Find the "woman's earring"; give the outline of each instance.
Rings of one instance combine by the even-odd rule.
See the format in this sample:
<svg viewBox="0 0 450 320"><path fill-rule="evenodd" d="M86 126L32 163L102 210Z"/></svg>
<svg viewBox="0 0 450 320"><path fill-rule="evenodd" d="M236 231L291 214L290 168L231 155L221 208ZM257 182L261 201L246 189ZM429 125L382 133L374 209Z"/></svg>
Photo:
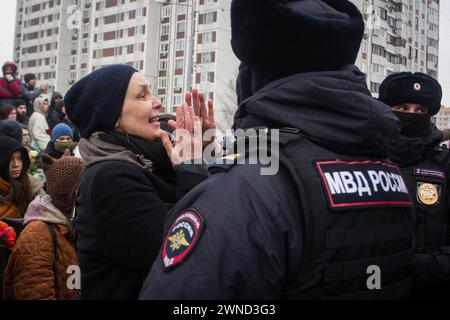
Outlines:
<svg viewBox="0 0 450 320"><path fill-rule="evenodd" d="M120 127L119 123L117 122L114 127L115 129L116 127L116 129Z"/></svg>

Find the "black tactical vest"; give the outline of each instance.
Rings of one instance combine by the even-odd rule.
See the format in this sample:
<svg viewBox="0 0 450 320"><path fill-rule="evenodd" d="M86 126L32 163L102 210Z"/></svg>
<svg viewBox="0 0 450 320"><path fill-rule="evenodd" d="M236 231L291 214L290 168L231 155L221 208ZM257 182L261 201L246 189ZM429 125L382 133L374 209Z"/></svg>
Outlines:
<svg viewBox="0 0 450 320"><path fill-rule="evenodd" d="M302 271L297 274L289 274L283 290L283 299L395 299L408 297L412 282L414 213L412 207L412 201L401 175L398 167L382 160L337 154L311 142L307 137L289 128L283 128L280 134L280 160L290 171L296 183L302 209L298 216L305 228L305 241ZM373 281L378 273L380 282Z"/></svg>
<svg viewBox="0 0 450 320"><path fill-rule="evenodd" d="M431 253L439 247L445 244L449 210L448 178L450 155L450 151L437 146L423 161L413 166L405 167L401 168L402 174L413 199L415 206L416 219L415 240L415 249L417 253Z"/></svg>

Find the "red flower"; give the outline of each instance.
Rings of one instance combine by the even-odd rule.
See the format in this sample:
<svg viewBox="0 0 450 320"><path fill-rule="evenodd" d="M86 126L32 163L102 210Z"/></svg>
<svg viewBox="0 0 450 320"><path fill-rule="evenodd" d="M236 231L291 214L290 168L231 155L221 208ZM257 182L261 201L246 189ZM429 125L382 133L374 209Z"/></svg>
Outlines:
<svg viewBox="0 0 450 320"><path fill-rule="evenodd" d="M1 221L0 222L0 246L4 243L8 249L12 250L14 247L16 240L16 234L14 228L13 228L9 226L5 223Z"/></svg>

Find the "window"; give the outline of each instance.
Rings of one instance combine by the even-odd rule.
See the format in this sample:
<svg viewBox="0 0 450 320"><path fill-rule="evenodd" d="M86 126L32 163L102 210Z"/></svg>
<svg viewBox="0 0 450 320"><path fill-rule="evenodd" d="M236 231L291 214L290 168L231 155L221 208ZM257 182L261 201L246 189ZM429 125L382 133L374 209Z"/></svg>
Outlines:
<svg viewBox="0 0 450 320"><path fill-rule="evenodd" d="M186 22L181 22L177 23L177 33L182 33L186 31Z"/></svg>
<svg viewBox="0 0 450 320"><path fill-rule="evenodd" d="M184 65L184 60L182 59L176 59L175 62L175 69L182 69Z"/></svg>
<svg viewBox="0 0 450 320"><path fill-rule="evenodd" d="M161 35L168 35L169 33L170 28L169 25L165 24L167 25L162 25L161 30Z"/></svg>
<svg viewBox="0 0 450 320"><path fill-rule="evenodd" d="M208 81L208 72L201 72L200 75L200 83L207 83Z"/></svg>
<svg viewBox="0 0 450 320"><path fill-rule="evenodd" d="M182 4L178 5L176 7L176 14L178 15L185 14L186 12L186 5Z"/></svg>
<svg viewBox="0 0 450 320"><path fill-rule="evenodd" d="M145 26L143 25L139 26L137 26L136 29L136 35L141 35L145 34Z"/></svg>
<svg viewBox="0 0 450 320"><path fill-rule="evenodd" d="M381 83L371 82L371 92L377 93L379 92L380 84Z"/></svg>
<svg viewBox="0 0 450 320"><path fill-rule="evenodd" d="M214 53L212 52L205 52L207 53L202 53L201 56L201 63L210 63L214 62Z"/></svg>
<svg viewBox="0 0 450 320"><path fill-rule="evenodd" d="M209 24L213 23L217 21L217 13L215 12L209 12L207 13L206 13L199 15L199 24Z"/></svg>
<svg viewBox="0 0 450 320"><path fill-rule="evenodd" d="M175 95L173 98L173 105L176 106L180 106L182 103L182 96L180 95Z"/></svg>
<svg viewBox="0 0 450 320"><path fill-rule="evenodd" d="M134 52L144 52L144 43L137 43L135 44L134 45Z"/></svg>
<svg viewBox="0 0 450 320"><path fill-rule="evenodd" d="M72 81L76 79L76 73L75 71L71 71L69 74L69 80L70 80Z"/></svg>
<svg viewBox="0 0 450 320"><path fill-rule="evenodd" d="M160 52L163 53L167 53L169 50L169 44L167 43L162 43L160 46Z"/></svg>
<svg viewBox="0 0 450 320"><path fill-rule="evenodd" d="M167 70L167 60L161 60L159 64L159 69L162 70Z"/></svg>
<svg viewBox="0 0 450 320"><path fill-rule="evenodd" d="M200 40L201 38L201 43L210 43L214 42L214 32L208 32L201 34Z"/></svg>
<svg viewBox="0 0 450 320"><path fill-rule="evenodd" d="M182 88L183 86L183 78L181 77L175 77L174 80L174 88L177 89Z"/></svg>
<svg viewBox="0 0 450 320"><path fill-rule="evenodd" d="M170 6L166 6L162 8L162 17L165 18L170 16L171 10Z"/></svg>
<svg viewBox="0 0 450 320"><path fill-rule="evenodd" d="M182 40L176 40L175 47L176 51L183 51L184 49L185 42L184 39L180 39Z"/></svg>
<svg viewBox="0 0 450 320"><path fill-rule="evenodd" d="M361 70L363 73L367 73L367 62L362 62L361 66Z"/></svg>
<svg viewBox="0 0 450 320"><path fill-rule="evenodd" d="M373 63L372 66L372 72L377 73L383 75L385 74L385 68L384 66L379 64Z"/></svg>
<svg viewBox="0 0 450 320"><path fill-rule="evenodd" d="M158 88L161 89L165 89L166 87L166 83L167 85L166 79L159 79L158 84Z"/></svg>
<svg viewBox="0 0 450 320"><path fill-rule="evenodd" d="M373 44L372 47L372 53L376 55L383 56L384 58L385 54L385 48L381 46Z"/></svg>

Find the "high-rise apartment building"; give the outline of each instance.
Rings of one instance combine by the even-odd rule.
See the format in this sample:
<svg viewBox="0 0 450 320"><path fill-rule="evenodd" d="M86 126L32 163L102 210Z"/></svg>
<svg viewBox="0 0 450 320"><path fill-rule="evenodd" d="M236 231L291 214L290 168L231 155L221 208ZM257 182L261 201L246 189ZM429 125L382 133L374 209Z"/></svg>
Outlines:
<svg viewBox="0 0 450 320"><path fill-rule="evenodd" d="M437 79L438 75L439 27L439 0L350 0L362 11L366 24L365 32L356 64L367 76L368 87L376 97L381 83L389 74L405 71L420 72L426 73Z"/></svg>
<svg viewBox="0 0 450 320"><path fill-rule="evenodd" d="M224 128L230 126L236 106L235 90L238 62L231 49L230 42L230 0L17 0L17 19L14 57L21 74L29 72L37 74L38 82L49 82L51 91L58 90L64 93L77 80L97 68L115 63L127 63L142 72L153 88L153 92L160 98L165 106L165 112L174 112L174 107L182 103L185 89L195 87L214 100L219 126ZM367 76L367 84L372 93L377 96L380 84L391 73L405 71L420 71L438 77L439 16L439 0L351 0L362 12L367 25L356 63Z"/></svg>
<svg viewBox="0 0 450 320"><path fill-rule="evenodd" d="M184 90L193 87L206 94L207 98L214 99L217 119L224 128L230 125L232 115L236 107L234 85L238 67L238 61L232 52L230 44L230 0L50 0L18 0L14 59L19 65L19 73L36 73L39 82L48 82L51 90L66 92L73 83L95 69L116 63L129 64L141 72L151 84L153 91L161 100L165 107L165 112L174 112L174 108L183 102Z"/></svg>
<svg viewBox="0 0 450 320"><path fill-rule="evenodd" d="M436 116L436 126L441 130L450 129L450 108L442 106L440 111Z"/></svg>

